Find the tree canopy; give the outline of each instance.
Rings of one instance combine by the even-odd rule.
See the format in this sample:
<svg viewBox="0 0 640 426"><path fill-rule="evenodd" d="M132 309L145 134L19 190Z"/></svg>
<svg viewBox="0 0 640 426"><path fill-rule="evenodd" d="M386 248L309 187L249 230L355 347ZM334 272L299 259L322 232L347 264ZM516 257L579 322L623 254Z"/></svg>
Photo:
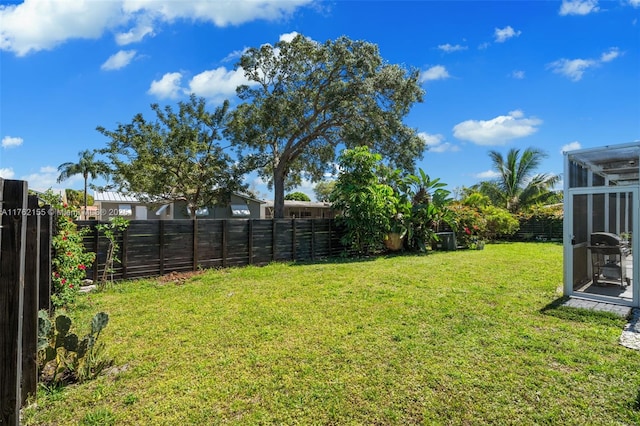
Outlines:
<svg viewBox="0 0 640 426"><path fill-rule="evenodd" d="M493 150L488 153L492 160L494 169L499 175L496 180L479 184L477 188L481 193L489 197L494 205L505 208L512 213L519 212L537 204L545 202L556 195L551 189L559 180L559 176L551 174L535 174L535 171L539 166L546 155L543 151L529 147L522 152L518 149L512 147L507 154L506 158L499 152Z"/></svg>
<svg viewBox="0 0 640 426"><path fill-rule="evenodd" d="M325 202L329 201L332 192L335 186L336 180L332 180L330 181L322 181L318 182L314 188L314 192L316 199L320 202Z"/></svg>
<svg viewBox="0 0 640 426"><path fill-rule="evenodd" d="M298 191L296 192L290 193L285 196L285 200L296 201L301 201L310 202L311 200L309 196L304 193Z"/></svg>
<svg viewBox="0 0 640 426"><path fill-rule="evenodd" d="M274 217L283 217L284 190L299 184L303 176L318 182L335 159L337 147L369 146L374 152L383 154L386 161L393 166L412 170L416 159L422 155L426 144L415 130L402 123L414 103L422 101L424 93L418 82L418 70L407 70L400 66L384 62L376 45L343 37L322 44L298 34L293 40L248 49L242 56L239 63L251 84L238 87L237 92L242 102L232 114L227 136L236 143L243 156L274 188Z"/></svg>
<svg viewBox="0 0 640 426"><path fill-rule="evenodd" d="M129 124L119 124L115 130L108 130L101 126L96 129L110 139L107 148L103 150L113 165L113 181L121 192L134 194L141 200L154 203L179 200L186 200L192 219L197 209L227 200L231 192L242 190L242 171L219 143L221 139L229 108L228 101L211 112L207 111L205 100L192 94L188 102L178 102L178 112L167 106L163 109L157 104L150 105L156 116L156 121L147 121L142 114L137 114Z"/></svg>

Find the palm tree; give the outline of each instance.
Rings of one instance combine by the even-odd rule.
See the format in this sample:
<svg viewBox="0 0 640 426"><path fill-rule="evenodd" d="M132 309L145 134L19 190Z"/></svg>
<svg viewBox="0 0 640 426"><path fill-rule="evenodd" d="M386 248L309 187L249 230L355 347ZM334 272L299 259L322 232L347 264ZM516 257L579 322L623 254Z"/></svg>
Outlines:
<svg viewBox="0 0 640 426"><path fill-rule="evenodd" d="M84 213L86 218L87 206L87 184L89 178L95 179L99 176L107 177L110 171L108 166L105 162L93 159L96 153L88 150L84 150L79 153L80 159L78 163L67 162L62 164L57 168L60 173L57 182L59 183L75 175L81 174L84 179Z"/></svg>
<svg viewBox="0 0 640 426"><path fill-rule="evenodd" d="M489 197L496 206L504 207L511 212L515 213L533 205L546 201L555 195L552 189L555 184L559 182L559 176L551 174L533 174L543 159L547 156L543 151L529 147L520 154L520 149L511 148L507 154L506 160L499 152L491 150L489 154L492 160L494 169L500 175L494 182L482 182L479 186L479 191Z"/></svg>

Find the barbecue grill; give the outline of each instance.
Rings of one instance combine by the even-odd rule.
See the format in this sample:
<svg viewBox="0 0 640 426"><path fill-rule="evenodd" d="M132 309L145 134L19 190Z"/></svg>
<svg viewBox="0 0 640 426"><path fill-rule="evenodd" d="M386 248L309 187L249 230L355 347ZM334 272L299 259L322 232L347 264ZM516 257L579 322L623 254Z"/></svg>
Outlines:
<svg viewBox="0 0 640 426"><path fill-rule="evenodd" d="M593 284L618 284L622 287L630 284L630 278L626 276L628 262L630 257L630 251L627 242L614 233L598 232L592 234L589 248L591 253L591 257L593 276Z"/></svg>

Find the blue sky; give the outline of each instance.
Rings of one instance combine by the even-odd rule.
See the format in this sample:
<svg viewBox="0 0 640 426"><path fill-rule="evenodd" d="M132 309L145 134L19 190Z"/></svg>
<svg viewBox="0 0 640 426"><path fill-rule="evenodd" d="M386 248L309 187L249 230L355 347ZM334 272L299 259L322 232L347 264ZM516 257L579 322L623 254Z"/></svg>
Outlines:
<svg viewBox="0 0 640 426"><path fill-rule="evenodd" d="M284 39L298 33L320 42L343 35L377 44L385 61L419 69L426 95L423 103L415 105L405 122L423 135L429 147L418 164L433 178L440 178L452 190L492 178L489 149L505 153L511 148L539 147L549 155L538 172L562 174L562 150L640 141L640 0L510 1L331 1L296 0L268 1L88 0L0 2L0 177L28 180L30 188L82 188L80 176L57 185L57 168L62 162L77 161L79 150L104 148L108 140L94 129L99 125L113 130L118 123L129 123L137 112L153 119L149 104L168 105L187 99L190 92L206 98L212 108L224 98L236 103L235 87L244 81L242 71L234 67L243 50ZM253 174L246 179L265 199L273 196ZM307 182L299 189L313 197L313 184Z"/></svg>

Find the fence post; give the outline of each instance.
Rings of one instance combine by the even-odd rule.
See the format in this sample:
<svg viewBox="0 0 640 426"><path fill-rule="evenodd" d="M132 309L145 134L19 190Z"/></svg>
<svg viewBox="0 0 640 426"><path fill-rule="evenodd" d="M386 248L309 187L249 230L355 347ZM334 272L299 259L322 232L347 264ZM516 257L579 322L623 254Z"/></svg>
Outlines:
<svg viewBox="0 0 640 426"><path fill-rule="evenodd" d="M24 296L25 253L26 235L26 217L23 213L27 207L27 182L10 180L0 180L3 188L0 192L0 199L2 203L0 237L0 358L0 415L0 424L9 426L18 425L20 421L22 356L22 323Z"/></svg>
<svg viewBox="0 0 640 426"><path fill-rule="evenodd" d="M193 221L193 247L192 251L193 257L193 261L192 270L195 271L197 270L199 253L198 252L198 222L197 217L194 217Z"/></svg>
<svg viewBox="0 0 640 426"><path fill-rule="evenodd" d="M295 218L292 218L292 259L290 260L294 261L296 260L297 252L296 254L297 244L297 223Z"/></svg>
<svg viewBox="0 0 640 426"><path fill-rule="evenodd" d="M127 278L128 251L128 232L129 226L122 231L122 238L121 259L120 263L122 268L122 278L125 279Z"/></svg>
<svg viewBox="0 0 640 426"><path fill-rule="evenodd" d="M37 388L37 366L36 362L37 348L38 304L39 263L40 235L39 229L40 219L37 196L29 195L26 213L27 219L27 235L25 247L25 273L23 315L23 326L22 343L23 347L22 362L22 382L21 405L25 404L30 395L35 395Z"/></svg>
<svg viewBox="0 0 640 426"><path fill-rule="evenodd" d="M329 233L328 240L328 249L329 257L333 256L332 247L333 230L331 224L332 226L332 219L328 219L328 229L329 227L328 235Z"/></svg>
<svg viewBox="0 0 640 426"><path fill-rule="evenodd" d="M276 220L274 217L272 220L272 260L275 261L276 259L276 241L277 237L276 230Z"/></svg>
<svg viewBox="0 0 640 426"><path fill-rule="evenodd" d="M51 206L47 205L42 207L46 214L40 217L40 242L39 257L40 261L38 266L39 272L39 283L38 310L44 309L51 313L51 293L52 271L52 248L53 226L53 212Z"/></svg>
<svg viewBox="0 0 640 426"><path fill-rule="evenodd" d="M226 267L227 263L227 252L228 238L227 219L223 219L222 222L222 267Z"/></svg>
<svg viewBox="0 0 640 426"><path fill-rule="evenodd" d="M94 240L94 245L93 250L95 254L95 259L93 267L93 272L94 270L93 277L94 283L97 283L99 280L99 236L100 238L98 227L99 222L96 220L93 226Z"/></svg>
<svg viewBox="0 0 640 426"><path fill-rule="evenodd" d="M253 224L254 220L253 219L249 219L248 226L248 263L249 265L253 264Z"/></svg>
<svg viewBox="0 0 640 426"><path fill-rule="evenodd" d="M160 275L164 275L164 263L165 257L164 253L165 239L165 224L164 219L159 219L159 248L160 266L159 264L160 271Z"/></svg>
<svg viewBox="0 0 640 426"><path fill-rule="evenodd" d="M314 245L315 237L315 222L313 219L311 222L311 260L314 261L315 259L315 243Z"/></svg>

